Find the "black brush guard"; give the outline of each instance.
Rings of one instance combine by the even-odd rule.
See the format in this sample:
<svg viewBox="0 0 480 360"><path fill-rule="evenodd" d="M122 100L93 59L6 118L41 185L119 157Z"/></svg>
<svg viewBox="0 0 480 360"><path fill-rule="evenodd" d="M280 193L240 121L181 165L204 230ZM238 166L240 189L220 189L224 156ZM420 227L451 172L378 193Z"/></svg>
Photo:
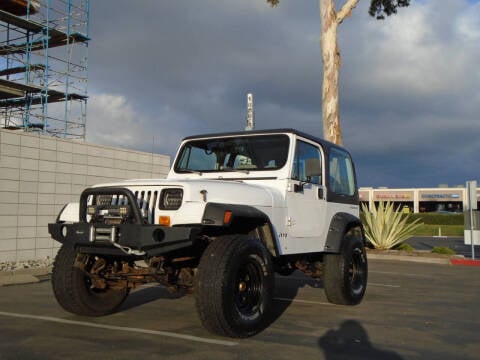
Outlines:
<svg viewBox="0 0 480 360"><path fill-rule="evenodd" d="M198 229L194 227L169 227L145 223L135 197L131 191L125 188L115 187L100 187L98 188L88 188L82 192L80 199L79 214L80 221L75 223L58 222L48 224L49 233L53 239L63 244L68 244L80 249L84 253L119 256L123 255L145 257L157 256L172 251L192 246ZM132 223L109 225L91 223L87 222L87 214L88 196L114 195L127 197L132 213Z"/></svg>

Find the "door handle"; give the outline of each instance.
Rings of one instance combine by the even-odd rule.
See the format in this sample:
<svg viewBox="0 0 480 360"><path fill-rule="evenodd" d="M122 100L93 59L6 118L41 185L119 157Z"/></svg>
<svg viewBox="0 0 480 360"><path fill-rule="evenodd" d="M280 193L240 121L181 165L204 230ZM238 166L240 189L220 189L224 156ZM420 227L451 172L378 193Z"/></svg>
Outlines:
<svg viewBox="0 0 480 360"><path fill-rule="evenodd" d="M319 192L317 192L318 196L318 199L323 200L325 199L325 192L323 187L319 187L317 191Z"/></svg>

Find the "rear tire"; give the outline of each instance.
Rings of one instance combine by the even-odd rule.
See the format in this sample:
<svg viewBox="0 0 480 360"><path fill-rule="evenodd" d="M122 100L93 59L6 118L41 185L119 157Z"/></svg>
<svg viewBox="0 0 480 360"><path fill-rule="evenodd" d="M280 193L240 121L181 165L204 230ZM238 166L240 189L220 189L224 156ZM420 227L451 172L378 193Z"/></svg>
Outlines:
<svg viewBox="0 0 480 360"><path fill-rule="evenodd" d="M270 255L260 240L241 235L225 236L217 239L208 246L201 259L195 281L196 303L197 311L204 326L209 331L223 336L238 337L246 337L254 335L264 329L268 321L268 314L271 307L274 283L274 273Z"/></svg>
<svg viewBox="0 0 480 360"><path fill-rule="evenodd" d="M366 291L368 274L368 267L366 254L363 242L353 230L345 235L344 242L340 254L326 254L324 257L324 288L327 298L331 303L343 305L354 305L359 304L362 300Z"/></svg>
<svg viewBox="0 0 480 360"><path fill-rule="evenodd" d="M118 290L110 288L100 289L95 288L87 275L80 269L74 265L78 255L79 251L68 245L62 245L55 259L52 272L52 286L54 294L58 302L65 310L79 315L94 316L100 316L109 314L113 312L123 303L129 292L128 288ZM82 261L84 261L87 269L94 259L93 255L83 255Z"/></svg>

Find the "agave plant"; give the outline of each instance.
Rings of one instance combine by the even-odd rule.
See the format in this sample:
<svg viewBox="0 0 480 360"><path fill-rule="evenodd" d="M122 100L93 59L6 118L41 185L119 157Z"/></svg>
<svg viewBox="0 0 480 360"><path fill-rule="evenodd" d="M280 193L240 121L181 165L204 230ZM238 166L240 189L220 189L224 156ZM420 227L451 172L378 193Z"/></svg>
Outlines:
<svg viewBox="0 0 480 360"><path fill-rule="evenodd" d="M377 208L373 207L371 212L365 204L362 204L362 221L365 230L365 234L369 242L377 249L384 250L391 249L411 237L417 228L422 225L417 218L414 222L408 222L410 214L404 214L394 208L394 204L390 202L380 202Z"/></svg>

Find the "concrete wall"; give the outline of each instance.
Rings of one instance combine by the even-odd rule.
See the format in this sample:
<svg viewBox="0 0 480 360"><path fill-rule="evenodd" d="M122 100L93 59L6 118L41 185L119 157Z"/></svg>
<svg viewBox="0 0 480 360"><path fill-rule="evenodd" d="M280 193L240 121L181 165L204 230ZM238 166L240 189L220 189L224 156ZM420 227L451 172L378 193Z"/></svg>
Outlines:
<svg viewBox="0 0 480 360"><path fill-rule="evenodd" d="M121 179L136 178L164 178L168 172L170 160L169 156L141 152L77 142L21 132L16 132L0 129L0 261L16 261L42 258L55 256L59 246L48 234L47 223L53 222L64 204L73 201L78 201L81 191L89 185Z"/></svg>

